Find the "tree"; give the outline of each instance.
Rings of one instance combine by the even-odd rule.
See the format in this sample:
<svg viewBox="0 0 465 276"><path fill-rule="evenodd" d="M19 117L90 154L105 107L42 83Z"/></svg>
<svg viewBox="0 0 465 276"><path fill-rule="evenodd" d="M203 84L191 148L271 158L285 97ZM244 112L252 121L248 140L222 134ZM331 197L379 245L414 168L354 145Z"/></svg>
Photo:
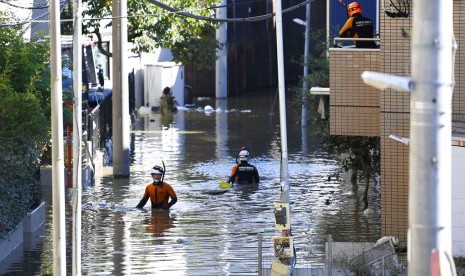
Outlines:
<svg viewBox="0 0 465 276"><path fill-rule="evenodd" d="M323 136L323 147L330 153L334 153L337 157L340 164L345 171L351 171L351 182L353 187L353 191L357 193L358 187L358 175L361 171L365 181L365 186L363 200L365 205L364 209L368 209L368 199L369 181L372 176L380 173L380 144L379 137L346 136L328 135L329 131L327 131Z"/></svg>
<svg viewBox="0 0 465 276"><path fill-rule="evenodd" d="M216 51L220 46L215 38L215 31L218 23L212 21L202 20L182 16L167 11L147 1L128 0L128 41L134 43L132 51L139 52L152 52L155 48L160 47L169 48L172 52L175 61L185 64L194 62L207 68L214 66L216 58ZM90 17L94 19L84 21L83 32L89 34L94 33L98 39L98 47L101 52L110 57L111 53L105 50L102 46L102 28L111 27L111 21L107 19L112 17L111 4L111 0L84 0L87 9L84 13L84 17ZM169 5L183 11L189 11L197 15L207 17L214 17L215 13L214 5L220 2L217 0L205 0L201 1L187 0L169 0L164 2L165 5Z"/></svg>

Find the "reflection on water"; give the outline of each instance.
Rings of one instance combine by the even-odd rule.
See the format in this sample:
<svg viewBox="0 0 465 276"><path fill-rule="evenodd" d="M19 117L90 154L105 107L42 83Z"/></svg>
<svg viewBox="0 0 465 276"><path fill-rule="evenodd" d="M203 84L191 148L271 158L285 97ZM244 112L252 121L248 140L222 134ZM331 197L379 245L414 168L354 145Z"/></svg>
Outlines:
<svg viewBox="0 0 465 276"><path fill-rule="evenodd" d="M201 102L197 106L212 105L217 112L207 113L196 109L180 110L167 122L157 114L143 115L131 131L131 176L127 179L108 176L97 179L95 185L87 188L83 193L82 230L82 271L84 275L257 275L257 233L264 233L263 245L265 256L272 254L271 237L280 234L274 231L273 203L279 201L280 153L279 116L278 107L273 105L274 94L254 98ZM319 148L319 142L310 128L302 130L297 122L300 117L300 109L294 113L288 109L288 143L292 229L298 258L298 265L310 264L321 265L324 260L324 243L329 233L337 241L374 241L380 237L380 221L379 202L373 200L376 189L370 189L371 206L375 211L372 217L363 216L362 194L352 195L350 184L329 176L339 169L333 158ZM151 181L148 170L162 158L167 166L165 180L173 186L178 196L178 202L169 212L134 209L142 196L146 184ZM53 263L51 233L51 208L49 203L46 238L39 251L29 252L22 261L12 267L11 275L51 274ZM251 149L251 162L260 170L261 183L257 185L236 186L229 190L220 190L219 181L227 180L237 152L243 144ZM68 271L71 271L71 242L68 234ZM71 233L71 210L68 205L67 216L68 233ZM35 263L31 271L24 266L29 263Z"/></svg>

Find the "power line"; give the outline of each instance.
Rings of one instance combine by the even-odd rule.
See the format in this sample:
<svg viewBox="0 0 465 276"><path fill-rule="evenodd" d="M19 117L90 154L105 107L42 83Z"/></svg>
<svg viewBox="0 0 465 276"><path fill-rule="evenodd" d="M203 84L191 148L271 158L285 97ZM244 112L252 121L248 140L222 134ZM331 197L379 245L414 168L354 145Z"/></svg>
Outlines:
<svg viewBox="0 0 465 276"><path fill-rule="evenodd" d="M35 9L45 9L49 7L49 5L47 4L42 5L44 6L34 6L34 5L31 7L22 6L11 3L10 1L0 0L0 3L3 3L7 5L15 8L24 9L32 10Z"/></svg>
<svg viewBox="0 0 465 276"><path fill-rule="evenodd" d="M213 18L195 15L188 12L178 10L170 6L164 4L156 0L148 0L149 2L166 10L171 12L171 13L179 15L196 19L217 22L251 22L264 20L275 16L275 13L258 16L242 18ZM314 1L315 0L307 0L303 2L283 10L282 9L282 13L286 13L294 10Z"/></svg>
<svg viewBox="0 0 465 276"><path fill-rule="evenodd" d="M51 20L37 20L49 14L48 9L47 11L40 15L32 19L24 21L22 21L7 23L0 24L0 27L11 27L29 24L31 23L46 22L48 23ZM68 0L61 0L60 2L60 6L62 9Z"/></svg>
<svg viewBox="0 0 465 276"><path fill-rule="evenodd" d="M218 18L201 16L193 14L192 11L185 11L179 10L155 0L147 0L151 3L167 11L171 14L183 16L200 20L203 20L215 22L253 22L265 20L273 17L276 13L273 13L257 16L241 18ZM23 25L29 23L46 23L50 20L36 20L41 17L45 16L43 15L27 21L20 22L8 23L0 24L0 27L5 27L19 25ZM283 14L297 9L304 6L309 3L315 0L307 0L288 8L282 10ZM163 14L146 14L142 15L136 15L123 17L126 18L146 17L151 16L159 16ZM102 20L109 19L113 19L116 17L101 17L99 18L83 18L82 21ZM73 21L73 19L62 19L61 22L69 22ZM197 10L203 10L217 8L215 7L210 7L202 9ZM67 0L63 0L63 5ZM219 7L227 7L225 6L216 6ZM254 3L252 2L246 2L249 3Z"/></svg>

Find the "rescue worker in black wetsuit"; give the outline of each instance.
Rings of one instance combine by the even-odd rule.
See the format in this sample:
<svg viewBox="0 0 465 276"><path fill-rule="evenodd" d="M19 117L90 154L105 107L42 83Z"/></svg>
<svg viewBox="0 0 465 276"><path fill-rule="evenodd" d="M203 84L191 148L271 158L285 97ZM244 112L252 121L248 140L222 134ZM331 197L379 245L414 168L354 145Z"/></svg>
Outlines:
<svg viewBox="0 0 465 276"><path fill-rule="evenodd" d="M373 23L371 19L366 17L362 16L362 11L361 7L358 2L351 2L347 7L347 12L349 17L344 25L339 32L339 37L360 38L373 38ZM354 41L355 46L358 48L379 48L374 41Z"/></svg>
<svg viewBox="0 0 465 276"><path fill-rule="evenodd" d="M153 182L147 185L143 197L135 208L143 208L147 202L150 197L152 209L163 209L167 210L171 208L177 201L177 197L175 192L171 185L163 181L164 175L164 169L159 166L154 166L151 171Z"/></svg>
<svg viewBox="0 0 465 276"><path fill-rule="evenodd" d="M240 162L233 166L230 178L227 182L232 184L235 182L239 184L255 184L259 183L259 174L257 169L253 164L248 163L248 159L250 154L248 150L244 147L242 147L238 155ZM237 158L236 161L237 163Z"/></svg>

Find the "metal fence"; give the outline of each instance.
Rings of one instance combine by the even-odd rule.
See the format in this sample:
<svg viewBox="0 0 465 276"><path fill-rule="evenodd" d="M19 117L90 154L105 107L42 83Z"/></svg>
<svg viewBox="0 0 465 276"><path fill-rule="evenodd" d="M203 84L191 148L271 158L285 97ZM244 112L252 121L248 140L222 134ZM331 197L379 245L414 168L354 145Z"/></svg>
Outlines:
<svg viewBox="0 0 465 276"><path fill-rule="evenodd" d="M100 109L100 105L97 105L89 114L87 117L87 130L88 134L87 141L89 141L90 152L91 156L95 156L97 150L102 146L101 143L101 134Z"/></svg>
<svg viewBox="0 0 465 276"><path fill-rule="evenodd" d="M106 98L104 101L96 105L88 114L84 123L87 133L87 137L85 141L89 141L90 153L94 157L97 151L98 150L104 148L105 140L111 138L111 133L112 119L111 115L112 111L112 103L111 98Z"/></svg>
<svg viewBox="0 0 465 276"><path fill-rule="evenodd" d="M273 247L269 245L264 245L262 233L257 235L258 244L257 248L258 264L257 272L259 276L277 276L281 275L304 276L332 276L355 275L377 275L381 276L388 275L406 275L406 263L398 259L393 242L389 239L385 239L381 242L375 243L362 243L340 242L334 242L331 235L328 235L325 248L325 262L319 265L304 263L300 259L292 270L286 270L285 266L279 265L279 259L273 251L268 250Z"/></svg>

